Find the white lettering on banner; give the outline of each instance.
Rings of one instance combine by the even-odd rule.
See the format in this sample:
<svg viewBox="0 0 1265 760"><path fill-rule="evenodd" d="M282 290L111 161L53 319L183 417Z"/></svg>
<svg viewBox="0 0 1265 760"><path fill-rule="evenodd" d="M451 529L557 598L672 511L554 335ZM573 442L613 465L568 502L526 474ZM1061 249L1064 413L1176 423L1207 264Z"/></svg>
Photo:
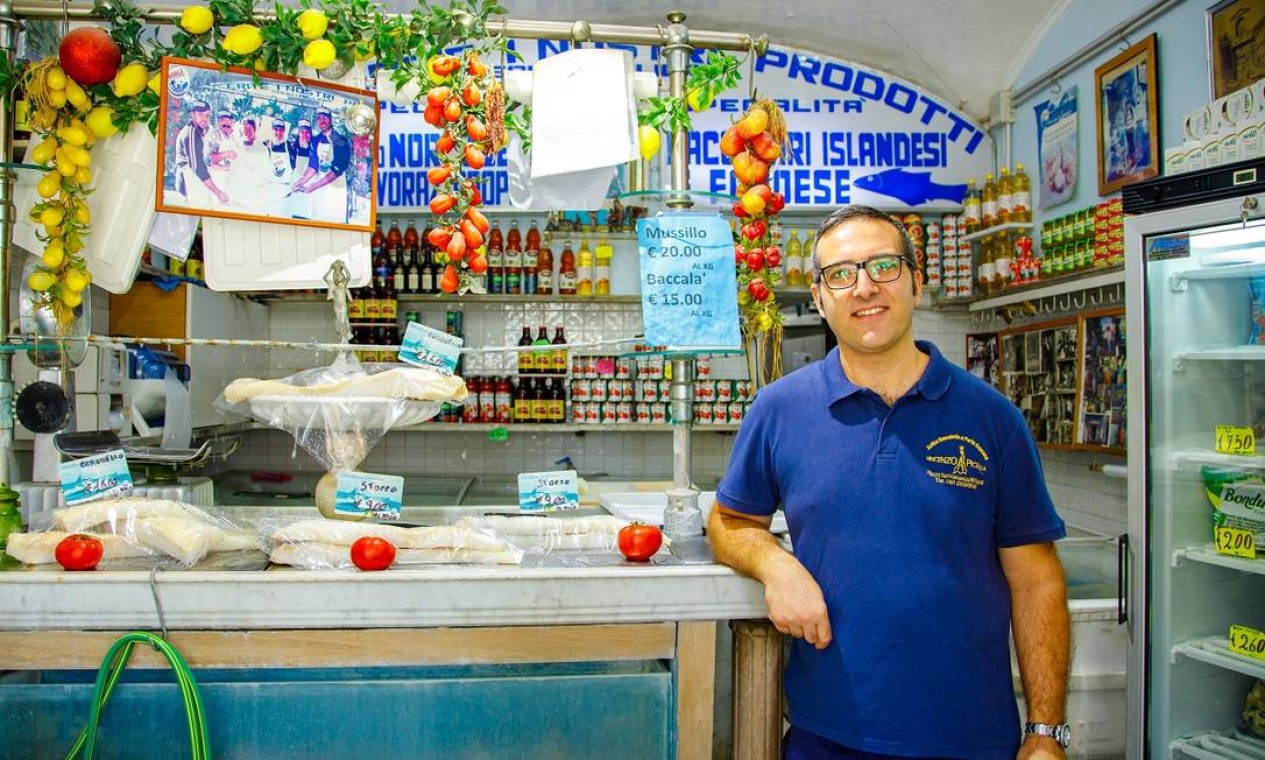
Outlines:
<svg viewBox="0 0 1265 760"><path fill-rule="evenodd" d="M787 114L790 131L782 157L770 173L769 184L793 206L831 206L859 202L893 210L916 207L949 210L959 207L966 192L966 180L992 171L993 145L986 132L965 115L911 83L858 64L786 48L772 47L755 65L755 88L773 98ZM378 206L391 210L424 209L435 192L426 179L426 170L438 163L432 152L439 133L421 119L425 101L408 106L382 103L379 149ZM692 189L734 193L737 184L718 145L722 134L751 103L731 92L716 99L708 111L692 114L693 127L688 145ZM478 180L487 206L508 205L509 173L503 152L489 157L485 169L470 175ZM503 66L510 70L529 70L535 61L573 48L569 41L509 40L510 47L522 57ZM595 46L628 51L636 69L666 77L666 67L658 48L598 42ZM706 51L695 50L692 61L702 63ZM500 74L500 62L489 61L496 75Z"/></svg>

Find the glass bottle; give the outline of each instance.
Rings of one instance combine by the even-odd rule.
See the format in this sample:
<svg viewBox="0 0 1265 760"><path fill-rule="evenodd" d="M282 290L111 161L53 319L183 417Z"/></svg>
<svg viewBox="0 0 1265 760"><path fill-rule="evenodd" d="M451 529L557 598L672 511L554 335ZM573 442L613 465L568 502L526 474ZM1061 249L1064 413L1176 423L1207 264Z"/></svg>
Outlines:
<svg viewBox="0 0 1265 760"><path fill-rule="evenodd" d="M593 255L589 249L587 239L582 239L578 257L576 284L576 296L592 296L594 280Z"/></svg>
<svg viewBox="0 0 1265 760"><path fill-rule="evenodd" d="M605 238L600 238L594 252L595 257L594 280L594 295L599 296L606 296L611 294L611 267L614 249Z"/></svg>
<svg viewBox="0 0 1265 760"><path fill-rule="evenodd" d="M968 182L968 187L964 202L962 221L968 234L978 231L981 227L982 213L982 199L980 191L976 186L976 181L972 177Z"/></svg>
<svg viewBox="0 0 1265 760"><path fill-rule="evenodd" d="M550 248L546 245L541 247L537 259L537 272L536 295L554 295L554 285L553 256Z"/></svg>
<svg viewBox="0 0 1265 760"><path fill-rule="evenodd" d="M513 418L514 423L526 423L531 421L532 409L533 382L531 377L520 377L514 393Z"/></svg>
<svg viewBox="0 0 1265 760"><path fill-rule="evenodd" d="M1032 204L1030 180L1022 163L1016 163L1014 175L1012 181L1013 185L1012 194L1012 221L1026 223L1030 223L1032 219Z"/></svg>
<svg viewBox="0 0 1265 760"><path fill-rule="evenodd" d="M398 293L396 285L396 276L383 277L383 287L379 305L379 318L381 322L394 324L397 318L398 310Z"/></svg>
<svg viewBox="0 0 1265 760"><path fill-rule="evenodd" d="M405 270L405 282L403 292L410 294L420 294L424 292L421 287L421 273L422 263L419 259L424 259L426 252L425 243L419 248L413 249L409 255Z"/></svg>
<svg viewBox="0 0 1265 760"><path fill-rule="evenodd" d="M499 222L494 220L490 231L487 245L488 249L487 257L488 263L488 292L494 294L505 293L505 261L503 240L501 231L499 227Z"/></svg>
<svg viewBox="0 0 1265 760"><path fill-rule="evenodd" d="M999 224L998 205L998 197L999 191L993 174L988 173L985 178L985 182L981 196L981 228L985 229L990 228Z"/></svg>
<svg viewBox="0 0 1265 760"><path fill-rule="evenodd" d="M538 278L540 239L540 234L535 220L532 220L527 234L523 254L522 273L522 283L521 290L524 295L535 296L538 291Z"/></svg>
<svg viewBox="0 0 1265 760"><path fill-rule="evenodd" d="M550 351L539 347L547 347L551 345L546 326L540 325L535 339L531 344L537 349L532 352L534 354L532 360L534 369L536 374L548 374L552 372L552 364Z"/></svg>
<svg viewBox="0 0 1265 760"><path fill-rule="evenodd" d="M549 417L548 382L547 378L538 378L535 382L535 386L534 391L531 396L530 422L543 423L548 422Z"/></svg>
<svg viewBox="0 0 1265 760"><path fill-rule="evenodd" d="M495 393L495 412L494 421L499 424L512 423L514 409L513 388L509 376L501 376L497 381Z"/></svg>
<svg viewBox="0 0 1265 760"><path fill-rule="evenodd" d="M998 190L998 205L997 214L999 222L1004 224L1012 221L1013 187L1013 181L1008 167L1002 167L1000 171L1000 177L997 184Z"/></svg>
<svg viewBox="0 0 1265 760"><path fill-rule="evenodd" d="M566 347L567 340L565 336L564 328L561 324L555 327L554 337L552 341L553 349L550 355L550 371L554 374L561 375L565 375L568 363L568 351Z"/></svg>
<svg viewBox="0 0 1265 760"><path fill-rule="evenodd" d="M565 406L560 378L555 378L550 381L547 408L547 421L552 424L562 424L565 420Z"/></svg>
<svg viewBox="0 0 1265 760"><path fill-rule="evenodd" d="M398 227L398 220L392 218L390 227L386 235L384 250L387 256L393 258L397 249L402 246L403 239L402 234Z"/></svg>
<svg viewBox="0 0 1265 760"><path fill-rule="evenodd" d="M571 249L571 244L567 242L561 254L558 275L558 293L563 296L576 295L577 289L577 276L575 256Z"/></svg>
<svg viewBox="0 0 1265 760"><path fill-rule="evenodd" d="M516 295L522 293L523 255L521 235L517 220L512 220L509 232L506 237L504 261L505 271L505 293Z"/></svg>
<svg viewBox="0 0 1265 760"><path fill-rule="evenodd" d="M517 352L517 368L519 376L531 374L535 371L535 359L532 351L521 350ZM533 343L529 326L525 325L522 328L522 333L517 345L520 347L531 346Z"/></svg>

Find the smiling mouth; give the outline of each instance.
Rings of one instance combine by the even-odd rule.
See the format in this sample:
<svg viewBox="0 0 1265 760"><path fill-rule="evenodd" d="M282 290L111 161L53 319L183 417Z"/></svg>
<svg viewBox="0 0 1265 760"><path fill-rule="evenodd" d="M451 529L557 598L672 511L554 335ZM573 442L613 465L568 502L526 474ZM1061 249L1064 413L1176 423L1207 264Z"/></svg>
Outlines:
<svg viewBox="0 0 1265 760"><path fill-rule="evenodd" d="M854 317L868 317L876 315L886 311L888 307L882 306L877 307L872 307L855 311L853 314Z"/></svg>

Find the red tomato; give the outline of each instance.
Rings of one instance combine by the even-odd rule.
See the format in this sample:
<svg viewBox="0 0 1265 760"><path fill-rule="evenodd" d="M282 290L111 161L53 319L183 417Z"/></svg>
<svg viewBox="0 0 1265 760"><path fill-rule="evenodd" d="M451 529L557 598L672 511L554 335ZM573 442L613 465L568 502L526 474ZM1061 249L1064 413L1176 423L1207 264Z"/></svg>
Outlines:
<svg viewBox="0 0 1265 760"><path fill-rule="evenodd" d="M351 560L358 568L364 571L376 571L388 569L396 558L396 549L388 540L374 536L363 536L355 541L352 545L350 551Z"/></svg>
<svg viewBox="0 0 1265 760"><path fill-rule="evenodd" d="M102 558L104 550L102 542L93 536L81 534L72 534L63 539L57 546L55 550L55 557L57 561L64 569L72 571L91 570L95 568Z"/></svg>
<svg viewBox="0 0 1265 760"><path fill-rule="evenodd" d="M663 539L660 529L652 525L634 522L621 529L618 534L618 547L620 551L628 560L640 562L648 561L661 547Z"/></svg>

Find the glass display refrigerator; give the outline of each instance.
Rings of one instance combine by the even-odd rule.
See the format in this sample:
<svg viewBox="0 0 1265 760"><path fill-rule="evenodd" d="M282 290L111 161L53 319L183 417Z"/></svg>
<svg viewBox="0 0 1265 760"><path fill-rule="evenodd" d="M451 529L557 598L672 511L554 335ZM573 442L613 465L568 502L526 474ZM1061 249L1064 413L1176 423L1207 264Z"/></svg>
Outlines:
<svg viewBox="0 0 1265 760"><path fill-rule="evenodd" d="M1218 172L1216 181L1168 178L1147 183L1154 192L1125 190L1125 212L1147 210L1125 221L1129 400L1128 461L1128 533L1122 547L1120 617L1129 630L1129 758L1223 758L1265 760L1265 658L1253 651L1252 631L1265 631L1265 546L1258 546L1253 560L1247 535L1265 544L1265 190L1253 170L1235 187L1233 172Z"/></svg>

